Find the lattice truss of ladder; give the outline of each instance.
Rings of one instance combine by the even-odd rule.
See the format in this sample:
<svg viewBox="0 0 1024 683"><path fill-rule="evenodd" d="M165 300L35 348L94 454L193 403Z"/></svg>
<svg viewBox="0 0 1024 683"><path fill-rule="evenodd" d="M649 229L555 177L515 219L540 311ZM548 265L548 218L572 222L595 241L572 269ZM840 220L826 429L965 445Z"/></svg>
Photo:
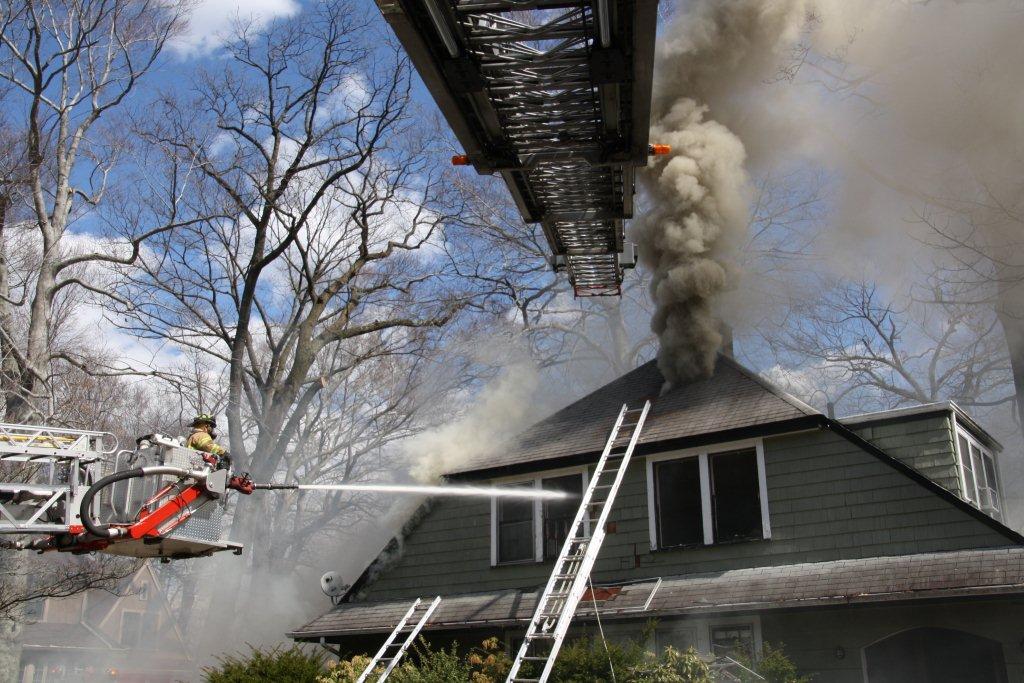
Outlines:
<svg viewBox="0 0 1024 683"><path fill-rule="evenodd" d="M548 581L541 594L519 650L508 675L507 683L542 683L548 679L579 603L588 585L591 572L606 535L605 527L651 405L648 400L641 409L630 410L626 404L622 406L581 502L580 506Z"/></svg>
<svg viewBox="0 0 1024 683"><path fill-rule="evenodd" d="M578 296L617 295L621 290L623 267L632 266L635 257L624 257L624 221L633 216L634 168L647 164L651 87L658 0L377 0L380 8L402 42L478 173L501 173L526 223L541 223L550 246L555 268L564 267Z"/></svg>
<svg viewBox="0 0 1024 683"><path fill-rule="evenodd" d="M89 486L101 476L105 459L116 451L116 438L108 433L26 425L0 424L0 534L44 534L68 532L71 527L81 524L79 512L81 498Z"/></svg>
<svg viewBox="0 0 1024 683"><path fill-rule="evenodd" d="M411 646L420 632L440 603L442 598L438 596L428 603L421 598L417 598L376 653L358 679L356 683L381 683L387 679Z"/></svg>

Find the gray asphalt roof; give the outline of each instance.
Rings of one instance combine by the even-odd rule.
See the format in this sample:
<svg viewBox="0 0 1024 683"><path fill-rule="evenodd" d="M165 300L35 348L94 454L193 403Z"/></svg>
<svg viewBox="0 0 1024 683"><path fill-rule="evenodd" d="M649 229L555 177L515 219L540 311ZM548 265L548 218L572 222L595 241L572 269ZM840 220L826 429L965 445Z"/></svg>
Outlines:
<svg viewBox="0 0 1024 683"><path fill-rule="evenodd" d="M655 579L623 586L619 594L598 603L602 620L678 614L714 613L969 596L1024 594L1024 548L1016 547L845 560L752 568L665 578L659 585ZM506 590L445 596L428 623L427 630L512 625L530 620L537 596L535 591ZM290 637L301 639L390 631L409 607L411 600L345 603L290 633ZM593 614L591 603L582 601L576 617L586 619Z"/></svg>
<svg viewBox="0 0 1024 683"><path fill-rule="evenodd" d="M720 354L712 377L676 387L661 396L664 379L654 361L646 363L528 428L508 447L475 458L446 474L456 474L598 452L603 448L611 426L623 402L638 409L646 399L653 399L652 409L638 443L643 444L766 425L820 413L797 399L774 387L729 357Z"/></svg>

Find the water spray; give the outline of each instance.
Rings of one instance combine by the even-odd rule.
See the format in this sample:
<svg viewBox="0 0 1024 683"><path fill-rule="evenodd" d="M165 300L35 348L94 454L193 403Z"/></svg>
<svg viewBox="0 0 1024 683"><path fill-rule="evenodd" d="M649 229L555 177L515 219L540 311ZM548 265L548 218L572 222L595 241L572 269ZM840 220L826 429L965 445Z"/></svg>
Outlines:
<svg viewBox="0 0 1024 683"><path fill-rule="evenodd" d="M257 490L309 490L332 491L372 492L460 497L481 497L523 499L546 499L551 500L567 498L569 494L563 492L529 488L457 486L408 485L396 484L254 484L253 488Z"/></svg>

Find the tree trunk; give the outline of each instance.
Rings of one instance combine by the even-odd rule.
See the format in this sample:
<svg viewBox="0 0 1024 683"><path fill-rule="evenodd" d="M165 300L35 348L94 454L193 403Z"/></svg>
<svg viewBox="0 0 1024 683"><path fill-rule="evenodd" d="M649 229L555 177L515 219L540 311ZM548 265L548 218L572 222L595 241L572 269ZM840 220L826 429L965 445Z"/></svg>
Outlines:
<svg viewBox="0 0 1024 683"><path fill-rule="evenodd" d="M1001 303L999 310L999 319L1003 328L1007 344L1014 386L1016 417L1019 426L1024 427L1024 318L1018 313L1007 311Z"/></svg>

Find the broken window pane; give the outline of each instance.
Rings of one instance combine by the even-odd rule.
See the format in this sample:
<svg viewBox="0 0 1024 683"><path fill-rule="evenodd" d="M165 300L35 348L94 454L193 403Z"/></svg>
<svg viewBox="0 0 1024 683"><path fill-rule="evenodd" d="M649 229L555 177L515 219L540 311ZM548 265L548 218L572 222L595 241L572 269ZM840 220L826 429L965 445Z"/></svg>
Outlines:
<svg viewBox="0 0 1024 683"><path fill-rule="evenodd" d="M498 515L497 527L498 539L498 562L510 562L534 559L533 522L534 502L530 500L504 499L499 499L497 503Z"/></svg>
<svg viewBox="0 0 1024 683"><path fill-rule="evenodd" d="M543 504L543 525L544 559L552 559L558 556L567 536L580 504L580 498L582 494L582 474L577 473L565 476L547 478L542 481L542 489L569 493L567 498L559 500L546 500Z"/></svg>
<svg viewBox="0 0 1024 683"><path fill-rule="evenodd" d="M711 454L709 458L710 466L715 542L763 537L756 453L754 449Z"/></svg>
<svg viewBox="0 0 1024 683"><path fill-rule="evenodd" d="M699 459L695 457L655 463L654 468L656 491L656 510L659 548L703 543L703 522L701 496Z"/></svg>

